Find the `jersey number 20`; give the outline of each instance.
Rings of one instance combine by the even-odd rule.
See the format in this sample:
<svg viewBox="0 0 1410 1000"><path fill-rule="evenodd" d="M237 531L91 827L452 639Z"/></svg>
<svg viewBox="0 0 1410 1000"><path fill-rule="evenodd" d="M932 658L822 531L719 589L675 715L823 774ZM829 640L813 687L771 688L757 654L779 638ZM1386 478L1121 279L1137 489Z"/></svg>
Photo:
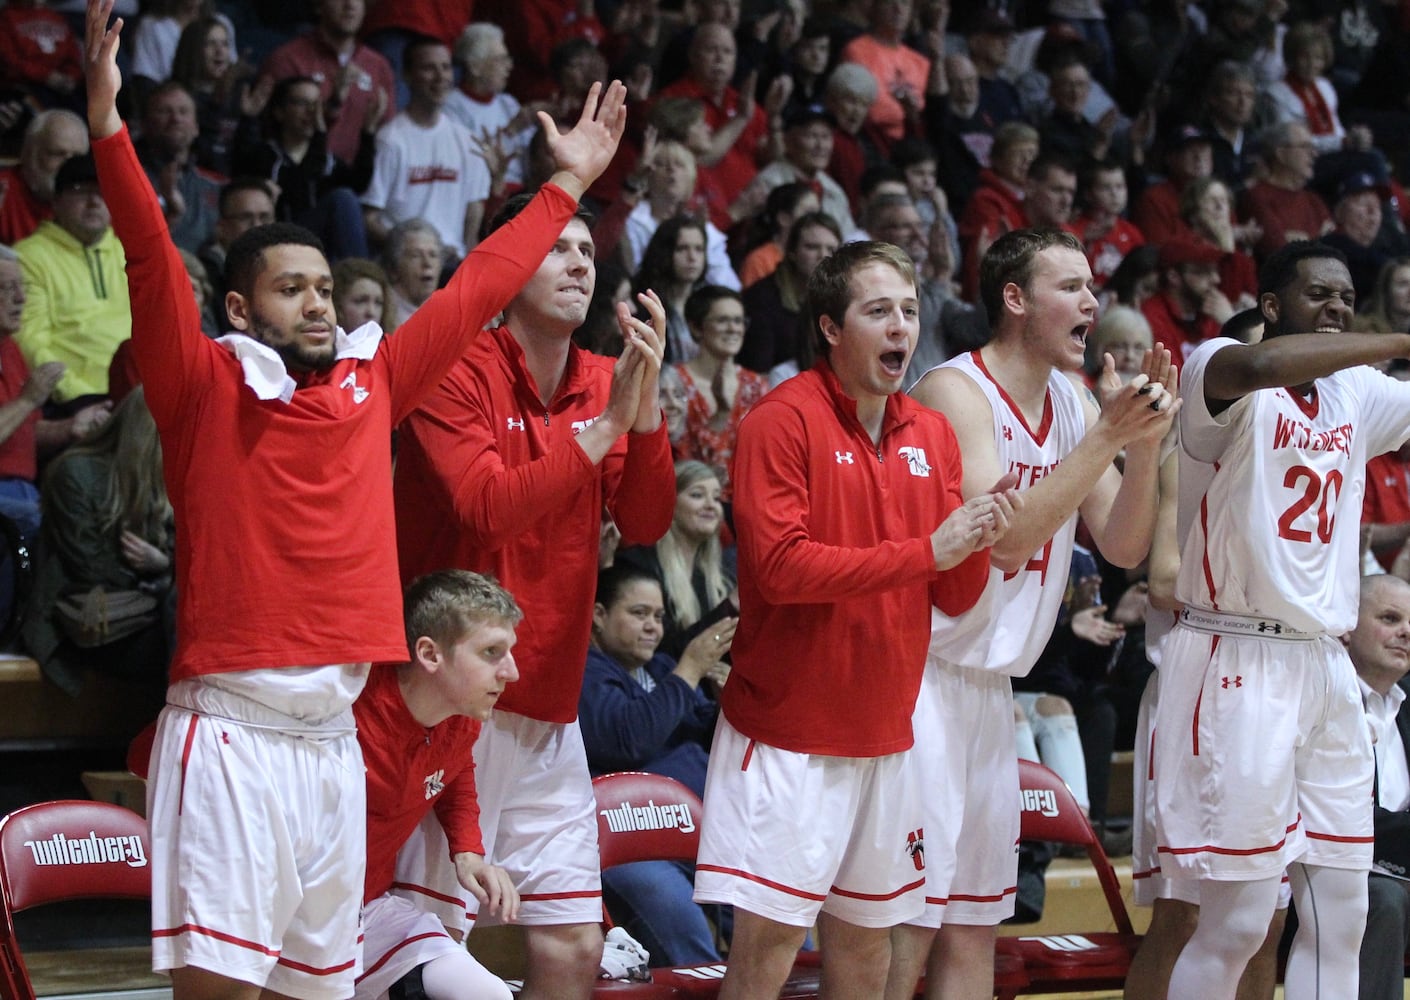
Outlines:
<svg viewBox="0 0 1410 1000"><path fill-rule="evenodd" d="M1283 513L1278 522L1278 536L1292 541L1311 542L1312 532L1294 526L1294 522L1315 505L1317 509L1317 537L1324 544L1331 542L1335 513L1334 508L1341 491L1343 479L1342 473L1335 469L1328 472L1324 480L1315 470L1305 466L1293 466L1285 474L1284 487L1294 490L1302 489L1302 494Z"/></svg>

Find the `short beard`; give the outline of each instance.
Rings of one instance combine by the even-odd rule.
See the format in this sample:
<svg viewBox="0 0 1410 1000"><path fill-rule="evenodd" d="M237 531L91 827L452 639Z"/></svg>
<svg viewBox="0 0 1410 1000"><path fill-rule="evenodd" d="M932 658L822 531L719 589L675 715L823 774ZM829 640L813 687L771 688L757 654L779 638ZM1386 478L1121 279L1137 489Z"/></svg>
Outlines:
<svg viewBox="0 0 1410 1000"><path fill-rule="evenodd" d="M336 362L336 345L332 341L323 349L313 349L305 347L292 340L281 343L272 342L273 336L283 332L274 324L267 320L256 311L251 315L251 325L254 339L274 350L281 358L287 370L297 372L322 373L331 370Z"/></svg>

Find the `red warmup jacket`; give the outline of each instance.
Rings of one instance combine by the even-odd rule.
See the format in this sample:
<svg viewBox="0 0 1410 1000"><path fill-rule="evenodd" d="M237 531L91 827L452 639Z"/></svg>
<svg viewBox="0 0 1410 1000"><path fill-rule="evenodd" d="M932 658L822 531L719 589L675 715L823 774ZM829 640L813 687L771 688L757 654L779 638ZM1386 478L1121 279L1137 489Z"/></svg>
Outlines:
<svg viewBox="0 0 1410 1000"><path fill-rule="evenodd" d="M395 479L398 548L406 581L438 568L457 567L492 575L515 597L525 614L514 653L521 680L507 689L496 708L553 724L575 721L590 632L601 518L604 502L621 532L623 545L653 545L670 527L675 504L674 467L665 424L651 435L626 434L596 466L572 438L606 410L614 361L571 347L561 386L545 408L513 333L503 327L487 332L402 427Z"/></svg>
<svg viewBox="0 0 1410 1000"><path fill-rule="evenodd" d="M391 429L423 399L537 268L577 206L571 197L551 185L516 219L477 247L446 288L435 295L367 360L344 358L326 372L301 375L289 400L261 400L246 384L240 361L226 347L204 336L184 264L169 236L166 221L125 129L93 144L103 193L127 256L134 334L131 346L162 441L166 485L176 517L177 641L170 679L257 668L406 660L391 492Z"/></svg>
<svg viewBox="0 0 1410 1000"><path fill-rule="evenodd" d="M977 552L946 573L936 572L929 536L961 502L961 457L948 419L898 392L888 399L879 445L874 443L856 418L856 408L825 361L768 393L741 422L734 461L741 612L732 650L733 670L720 698L724 715L744 736L794 752L874 758L912 746L911 720L929 644L932 604L951 616L975 605L989 577L989 552Z"/></svg>
<svg viewBox="0 0 1410 1000"><path fill-rule="evenodd" d="M451 855L468 852L484 855L471 751L482 727L478 720L456 715L430 728L423 727L411 715L400 693L395 664L375 666L363 692L354 704L358 738L366 768L367 814L367 856L364 903L389 891L394 881L396 856L427 813L434 809L447 837Z"/></svg>
<svg viewBox="0 0 1410 1000"><path fill-rule="evenodd" d="M991 170L985 169L980 172L978 186L967 203L957 224L963 255L962 278L962 292L966 301L977 302L979 290L979 265L983 254L979 250L979 242L990 243L1000 235L1027 226L1027 219L1021 196L1015 194L1006 183Z"/></svg>

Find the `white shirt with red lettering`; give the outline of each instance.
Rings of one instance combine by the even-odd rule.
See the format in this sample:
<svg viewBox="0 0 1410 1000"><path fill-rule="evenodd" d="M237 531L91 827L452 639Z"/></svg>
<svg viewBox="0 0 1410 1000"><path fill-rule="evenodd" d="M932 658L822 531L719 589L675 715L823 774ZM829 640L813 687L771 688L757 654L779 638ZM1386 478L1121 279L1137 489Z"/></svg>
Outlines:
<svg viewBox="0 0 1410 1000"><path fill-rule="evenodd" d="M973 608L953 619L934 609L929 655L949 663L1020 677L1029 672L1048 641L1066 591L1077 518L1075 511L1023 569L1009 575L992 566L984 594ZM1085 434L1085 418L1079 391L1063 373L1055 370L1049 376L1042 421L1031 429L1018 407L986 370L978 350L949 360L941 366L956 369L971 378L985 394L993 414L995 444L1001 470L1019 475L1018 489L1025 490L1052 471Z"/></svg>
<svg viewBox="0 0 1410 1000"><path fill-rule="evenodd" d="M1342 635L1357 624L1360 513L1367 459L1399 446L1410 434L1410 386L1362 365L1317 380L1310 399L1285 388L1262 389L1241 397L1216 417L1207 408L1202 382L1211 356L1238 341L1222 338L1199 344L1181 370L1179 535L1182 555L1176 593L1182 604L1276 620L1300 630Z"/></svg>

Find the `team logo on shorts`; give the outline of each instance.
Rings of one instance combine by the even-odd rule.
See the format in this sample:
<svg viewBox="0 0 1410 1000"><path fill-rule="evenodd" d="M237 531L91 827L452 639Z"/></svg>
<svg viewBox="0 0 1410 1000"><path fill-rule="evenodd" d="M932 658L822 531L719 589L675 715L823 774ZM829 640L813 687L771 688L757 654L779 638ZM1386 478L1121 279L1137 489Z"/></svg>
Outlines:
<svg viewBox="0 0 1410 1000"><path fill-rule="evenodd" d="M444 777L444 769L439 769L425 777L424 781L425 785L425 798L428 800L440 793L445 788Z"/></svg>
<svg viewBox="0 0 1410 1000"><path fill-rule="evenodd" d="M1237 675L1231 678L1226 676L1221 677L1221 689L1228 689L1232 686L1234 688L1242 688L1242 675Z"/></svg>
<svg viewBox="0 0 1410 1000"><path fill-rule="evenodd" d="M923 828L919 828L908 833L907 840L906 852L911 858L916 871L925 871L924 858Z"/></svg>

